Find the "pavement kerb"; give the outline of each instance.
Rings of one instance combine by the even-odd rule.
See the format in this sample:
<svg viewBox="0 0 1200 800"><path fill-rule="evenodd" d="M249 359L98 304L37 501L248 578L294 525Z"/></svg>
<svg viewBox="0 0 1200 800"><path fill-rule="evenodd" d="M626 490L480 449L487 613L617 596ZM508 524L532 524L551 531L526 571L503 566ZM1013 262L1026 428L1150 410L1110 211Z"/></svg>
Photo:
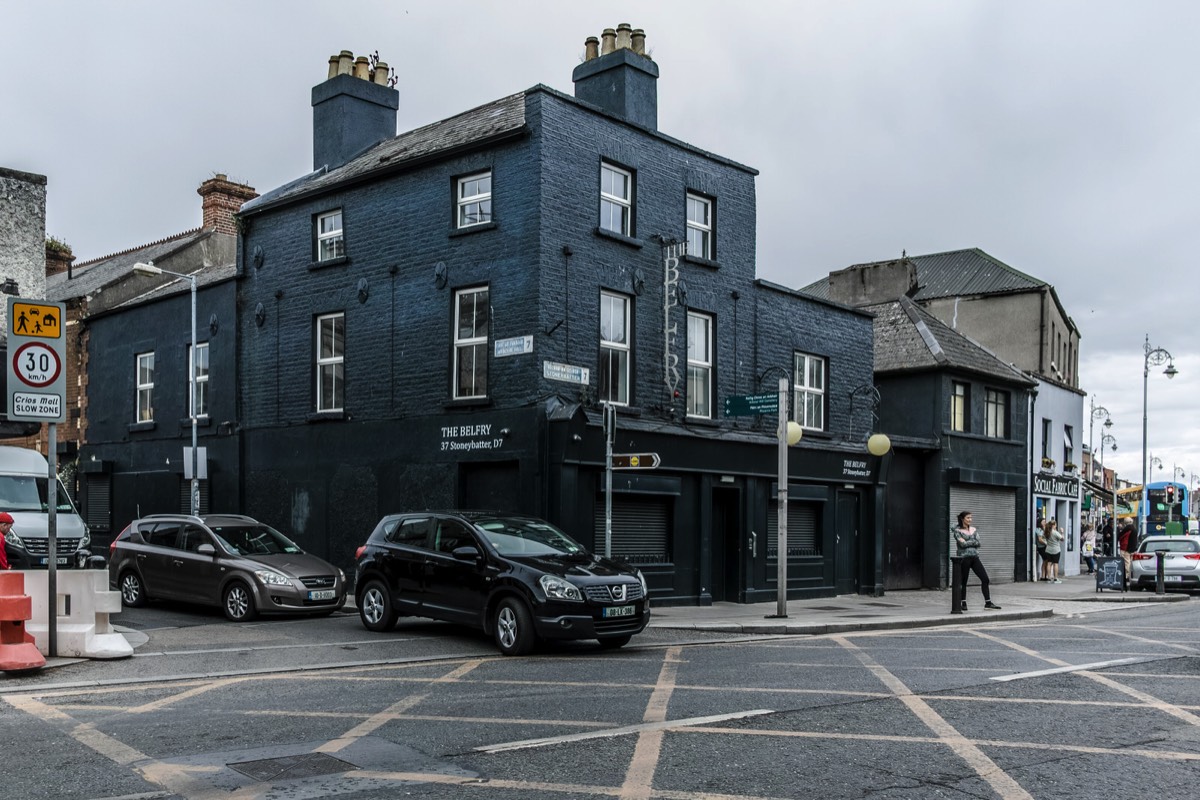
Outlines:
<svg viewBox="0 0 1200 800"><path fill-rule="evenodd" d="M651 623L654 628L660 629L723 633L734 633L746 635L815 635L895 629L907 629L1047 618L1053 616L1053 611L1049 609L1031 610L973 615L969 613L942 617L906 618L870 622L794 623L702 623Z"/></svg>

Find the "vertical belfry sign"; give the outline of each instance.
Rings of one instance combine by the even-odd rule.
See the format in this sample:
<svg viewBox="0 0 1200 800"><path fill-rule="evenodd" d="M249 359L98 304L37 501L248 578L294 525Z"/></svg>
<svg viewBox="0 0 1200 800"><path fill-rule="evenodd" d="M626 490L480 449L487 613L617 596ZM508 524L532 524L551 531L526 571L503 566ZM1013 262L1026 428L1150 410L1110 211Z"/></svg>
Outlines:
<svg viewBox="0 0 1200 800"><path fill-rule="evenodd" d="M677 352L678 322L672 319L671 310L679 305L678 290L680 280L679 261L686 252L686 243L674 243L663 246L664 298L664 380L668 395L668 404L672 404L677 395L681 375L677 365L679 360Z"/></svg>

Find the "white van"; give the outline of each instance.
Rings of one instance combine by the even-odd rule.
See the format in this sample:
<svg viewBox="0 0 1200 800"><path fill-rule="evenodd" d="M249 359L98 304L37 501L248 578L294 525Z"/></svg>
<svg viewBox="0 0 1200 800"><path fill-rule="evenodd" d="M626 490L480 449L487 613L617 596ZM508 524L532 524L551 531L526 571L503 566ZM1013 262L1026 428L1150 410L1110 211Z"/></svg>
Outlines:
<svg viewBox="0 0 1200 800"><path fill-rule="evenodd" d="M14 521L4 543L8 560L13 569L33 569L46 568L49 562L48 533L48 461L36 450L10 446L0 446L0 510L10 513ZM63 485L59 481L56 490L56 565L61 568L75 568L83 566L90 553L90 535Z"/></svg>

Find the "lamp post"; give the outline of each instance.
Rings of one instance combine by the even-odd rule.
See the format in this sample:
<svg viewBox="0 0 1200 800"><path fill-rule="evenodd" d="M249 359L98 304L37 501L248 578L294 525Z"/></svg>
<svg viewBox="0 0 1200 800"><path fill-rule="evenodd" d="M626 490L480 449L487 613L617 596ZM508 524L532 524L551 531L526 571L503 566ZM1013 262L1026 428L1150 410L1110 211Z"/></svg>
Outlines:
<svg viewBox="0 0 1200 800"><path fill-rule="evenodd" d="M1103 462L1104 450L1106 446L1110 446L1113 451L1117 451L1117 441L1112 435L1105 433L1102 437L1100 452L1100 483L1103 489L1106 475L1104 471ZM1110 517L1112 524L1112 534L1115 542L1116 530L1116 516L1117 510L1116 483L1114 479L1112 490L1112 509ZM1112 551L1115 553L1115 546Z"/></svg>
<svg viewBox="0 0 1200 800"><path fill-rule="evenodd" d="M135 273L148 276L165 274L188 280L190 288L191 314L191 346L189 363L190 373L189 379L190 391L189 411L191 426L191 459L190 512L194 517L199 515L200 498L198 464L198 428L196 382L196 374L198 363L197 340L197 280L195 276L164 269L153 264L139 262L132 267Z"/></svg>
<svg viewBox="0 0 1200 800"><path fill-rule="evenodd" d="M789 476L787 447L798 443L802 437L803 429L799 424L788 419L788 400L789 378L780 377L778 387L778 416L777 439L778 462L777 517L777 611L773 618L787 618L788 533L787 524L788 484Z"/></svg>
<svg viewBox="0 0 1200 800"><path fill-rule="evenodd" d="M1147 333L1144 345L1143 404L1142 459L1142 500L1139 506L1139 540L1145 536L1145 523L1146 519L1145 508L1148 499L1146 487L1147 483L1147 446L1148 424L1147 406L1148 400L1148 381L1149 369L1151 365L1158 366L1164 363L1168 365L1163 373L1170 379L1178 373L1173 364L1173 357L1170 352L1162 348L1152 348Z"/></svg>
<svg viewBox="0 0 1200 800"><path fill-rule="evenodd" d="M1109 411L1102 406L1098 406L1094 404L1094 394L1089 399L1090 416L1089 421L1089 478L1094 480L1094 453L1093 444L1094 440L1093 435L1094 421L1103 417L1105 418L1104 427L1111 428L1112 424Z"/></svg>

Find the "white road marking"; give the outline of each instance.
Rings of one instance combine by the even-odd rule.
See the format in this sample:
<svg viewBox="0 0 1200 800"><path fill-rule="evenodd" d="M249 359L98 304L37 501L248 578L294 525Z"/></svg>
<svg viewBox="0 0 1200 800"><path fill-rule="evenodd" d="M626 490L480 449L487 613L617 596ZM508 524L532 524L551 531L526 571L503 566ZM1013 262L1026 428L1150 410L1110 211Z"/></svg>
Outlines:
<svg viewBox="0 0 1200 800"><path fill-rule="evenodd" d="M1142 663L1157 659L1142 658L1128 658L1111 660L1086 664L1064 666L1041 670L1000 676L991 676L991 680L1001 682L1040 677L1051 675L1090 670L1135 663Z"/></svg>
<svg viewBox="0 0 1200 800"><path fill-rule="evenodd" d="M701 717L645 723L603 730L524 740L473 748L478 752L491 753L548 746L565 743L603 738L608 738L645 732L677 729L686 727L706 725L724 721L774 713L772 710L760 709L747 711Z"/></svg>

